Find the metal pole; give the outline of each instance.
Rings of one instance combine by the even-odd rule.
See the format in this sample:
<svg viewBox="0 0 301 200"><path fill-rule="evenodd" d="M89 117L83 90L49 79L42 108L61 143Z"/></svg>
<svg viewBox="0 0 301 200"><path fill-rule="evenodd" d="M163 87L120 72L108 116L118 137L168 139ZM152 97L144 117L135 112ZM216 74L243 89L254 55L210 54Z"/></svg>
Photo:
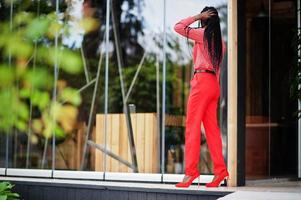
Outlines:
<svg viewBox="0 0 301 200"><path fill-rule="evenodd" d="M156 103L157 119L157 133L160 133L160 75L159 60L159 56L157 53L156 58ZM160 146L158 146L159 151L158 152L160 152ZM158 153L158 157L160 157L160 154Z"/></svg>
<svg viewBox="0 0 301 200"><path fill-rule="evenodd" d="M85 170L84 169L86 162L87 147L87 143L89 139L89 137L91 130L92 121L94 113L94 109L95 103L98 87L100 74L102 62L103 56L102 52L100 52L100 58L98 64L97 74L95 79L95 83L93 93L92 100L90 108L88 123L85 139L85 143L84 145L83 152L82 156L80 169L83 170ZM102 39L101 44L103 41Z"/></svg>
<svg viewBox="0 0 301 200"><path fill-rule="evenodd" d="M30 154L31 144L30 140L32 133L31 127L30 126L32 122L32 113L33 105L32 107L32 102L30 99L29 112L28 130L26 154L26 168L27 168L31 167L29 165ZM33 69L35 72L36 64L37 46L37 41L35 41L34 44L34 52L32 57L33 59ZM37 13L38 18L40 15L40 0L38 0ZM31 98L34 90L33 86L31 86L30 91L30 96ZM27 62L29 63L31 59Z"/></svg>
<svg viewBox="0 0 301 200"><path fill-rule="evenodd" d="M166 90L166 0L164 0L163 11L163 74L162 93L162 129L161 127L162 133L162 139L161 143L162 147L161 155L162 157L161 170L162 176L161 181L163 181L163 176L165 169L165 108Z"/></svg>
<svg viewBox="0 0 301 200"><path fill-rule="evenodd" d="M145 51L143 56L140 62L136 72L129 88L127 93L125 97L125 101L126 103L128 99L134 85L141 69L143 65L144 61L146 57L146 51Z"/></svg>
<svg viewBox="0 0 301 200"><path fill-rule="evenodd" d="M52 103L54 104L57 100L57 90L58 72L58 32L56 32L55 35L55 55L54 72L54 83L53 94ZM55 148L56 140L54 128L52 130L52 165L51 176L52 178L54 173L55 167ZM59 0L56 0L56 15L58 18L59 12ZM56 122L56 120L53 114L52 123L55 124Z"/></svg>
<svg viewBox="0 0 301 200"><path fill-rule="evenodd" d="M88 85L90 81L89 74L87 67L85 56L83 47L82 45L80 49L81 51L81 55L83 63L85 75L86 81L86 82Z"/></svg>
<svg viewBox="0 0 301 200"><path fill-rule="evenodd" d="M108 106L108 80L109 58L109 35L110 11L110 0L107 0L106 9L106 33L105 52L105 92L105 98L104 111L105 115L104 118L104 124L105 142L105 149L107 149L107 124ZM107 155L105 153L104 160L104 168L103 179L105 179L106 163L106 159Z"/></svg>
<svg viewBox="0 0 301 200"><path fill-rule="evenodd" d="M298 177L301 178L301 118L299 118L298 121ZM300 4L300 0L297 0L297 23L298 33L298 37L300 37L300 33L301 24L300 20L301 15L300 12L301 7ZM300 50L300 46L298 46L298 64L301 62L300 60L301 52ZM300 112L301 108L301 102L299 98L298 103L298 109ZM298 88L300 89L301 85L299 84ZM299 74L301 73L301 71L296 72Z"/></svg>
<svg viewBox="0 0 301 200"><path fill-rule="evenodd" d="M269 31L269 48L268 46L269 52L268 59L269 65L268 82L268 103L269 101L268 110L268 120L269 124L268 135L269 135L268 140L268 174L270 177L270 172L271 166L270 168L271 161L270 163L271 157L270 155L271 151L271 125L270 127L271 121L271 72L272 74L271 67L271 0L269 0L269 20L268 24L269 28L268 27Z"/></svg>
<svg viewBox="0 0 301 200"><path fill-rule="evenodd" d="M5 154L6 152L5 159L5 175L7 175L8 162L9 152L9 133L7 133L6 136L6 150ZM13 9L13 1L11 1L10 4L10 31L12 31L12 25ZM9 53L8 62L10 68L11 66L11 53L9 49Z"/></svg>
<svg viewBox="0 0 301 200"><path fill-rule="evenodd" d="M132 168L135 173L138 173L138 166L136 150L135 146L133 130L132 125L131 118L129 110L129 106L127 104L127 99L125 96L125 89L122 72L122 67L123 63L121 57L121 49L118 36L118 30L116 24L116 17L114 11L114 1L111 6L112 10L112 21L113 27L112 25L115 41L116 51L118 64L118 68L120 81L120 85L122 94L123 106L123 111L125 112L126 122L128 133L128 137L130 150L132 163ZM146 54L145 52L142 60L140 64L143 63ZM131 93L129 89L128 94ZM135 80L132 81L135 82Z"/></svg>

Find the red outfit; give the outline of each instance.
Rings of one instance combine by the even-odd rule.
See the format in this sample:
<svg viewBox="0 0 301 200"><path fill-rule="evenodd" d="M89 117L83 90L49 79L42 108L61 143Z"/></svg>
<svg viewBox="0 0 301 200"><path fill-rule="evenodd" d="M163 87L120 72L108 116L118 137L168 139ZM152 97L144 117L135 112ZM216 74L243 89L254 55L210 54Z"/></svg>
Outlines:
<svg viewBox="0 0 301 200"><path fill-rule="evenodd" d="M207 142L214 168L213 170L215 175L218 175L227 170L222 153L222 141L220 131L217 120L217 107L220 94L219 77L219 69L216 76L210 73L195 73L190 83L191 88L187 105L186 125L185 136L185 174L191 176L199 173L198 166L200 155L201 127L201 122L204 125ZM188 33L189 25L195 21L194 17L189 17L182 20L176 24L174 28L176 32L195 41L193 51L193 55L194 69L205 69L214 70L208 52L203 44L204 28L190 29ZM226 49L223 40L223 55Z"/></svg>

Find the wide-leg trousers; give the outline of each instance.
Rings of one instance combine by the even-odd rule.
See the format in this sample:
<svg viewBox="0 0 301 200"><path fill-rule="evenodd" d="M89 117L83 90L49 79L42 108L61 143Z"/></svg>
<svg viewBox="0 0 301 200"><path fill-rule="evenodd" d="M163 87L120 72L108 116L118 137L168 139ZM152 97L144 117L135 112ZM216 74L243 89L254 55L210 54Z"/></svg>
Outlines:
<svg viewBox="0 0 301 200"><path fill-rule="evenodd" d="M212 161L213 161L213 173L216 175L220 174L223 170L226 170L226 166L224 160L222 152L222 142L220 130L217 120L217 107L218 101L220 94L220 87L217 79L215 75L210 73L195 73L193 77L190 81L190 86L191 86L187 105L185 139L185 174L191 176L199 173L198 166L200 155L201 131L201 123L203 123L205 130L206 139Z"/></svg>

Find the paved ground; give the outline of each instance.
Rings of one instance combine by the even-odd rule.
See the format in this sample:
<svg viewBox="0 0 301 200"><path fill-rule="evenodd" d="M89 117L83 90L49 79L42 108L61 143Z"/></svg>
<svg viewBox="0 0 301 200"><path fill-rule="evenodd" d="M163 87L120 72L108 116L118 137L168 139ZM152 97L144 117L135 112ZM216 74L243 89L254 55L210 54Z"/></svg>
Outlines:
<svg viewBox="0 0 301 200"><path fill-rule="evenodd" d="M281 179L266 179L268 180L252 181L248 181L244 187L226 188L231 190L236 191L222 198L219 198L219 200L301 200L301 180L297 180Z"/></svg>

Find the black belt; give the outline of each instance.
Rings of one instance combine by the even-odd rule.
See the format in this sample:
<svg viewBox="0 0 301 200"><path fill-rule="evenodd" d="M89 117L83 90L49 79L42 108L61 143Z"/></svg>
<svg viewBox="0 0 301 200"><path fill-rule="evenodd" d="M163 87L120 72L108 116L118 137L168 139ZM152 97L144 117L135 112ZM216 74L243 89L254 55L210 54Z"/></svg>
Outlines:
<svg viewBox="0 0 301 200"><path fill-rule="evenodd" d="M196 69L198 70L194 70L194 74L197 73L210 73L215 75L216 74L215 71L204 69Z"/></svg>

